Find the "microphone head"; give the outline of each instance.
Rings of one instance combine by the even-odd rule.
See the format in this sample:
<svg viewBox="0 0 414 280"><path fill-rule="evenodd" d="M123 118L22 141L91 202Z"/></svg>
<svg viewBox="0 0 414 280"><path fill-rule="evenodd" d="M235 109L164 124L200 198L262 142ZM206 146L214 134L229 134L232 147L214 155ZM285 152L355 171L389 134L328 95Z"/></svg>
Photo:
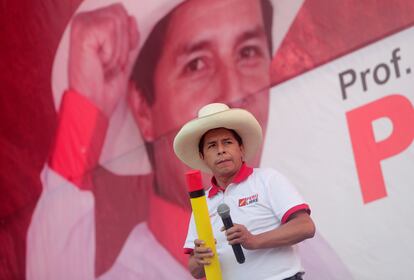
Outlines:
<svg viewBox="0 0 414 280"><path fill-rule="evenodd" d="M223 203L218 206L217 211L221 218L226 218L230 216L230 209L227 204Z"/></svg>

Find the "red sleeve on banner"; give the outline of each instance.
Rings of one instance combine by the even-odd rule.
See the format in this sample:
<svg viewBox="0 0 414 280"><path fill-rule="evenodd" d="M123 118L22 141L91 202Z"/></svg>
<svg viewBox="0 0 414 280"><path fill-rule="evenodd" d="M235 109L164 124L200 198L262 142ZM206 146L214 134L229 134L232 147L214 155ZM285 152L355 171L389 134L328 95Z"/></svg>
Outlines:
<svg viewBox="0 0 414 280"><path fill-rule="evenodd" d="M183 250L184 254L191 254L194 250L195 249L188 248L184 248Z"/></svg>
<svg viewBox="0 0 414 280"><path fill-rule="evenodd" d="M309 206L306 204L299 204L301 205L297 205L291 208L283 215L282 220L282 224L286 223L293 214L299 211L304 210L309 214L311 213Z"/></svg>
<svg viewBox="0 0 414 280"><path fill-rule="evenodd" d="M85 173L91 170L97 165L104 141L108 125L108 120L104 114L85 97L73 91L66 91L63 98L59 116L58 126L54 145L52 149L49 161L50 167L67 179L83 189L90 189L92 184L89 184Z"/></svg>

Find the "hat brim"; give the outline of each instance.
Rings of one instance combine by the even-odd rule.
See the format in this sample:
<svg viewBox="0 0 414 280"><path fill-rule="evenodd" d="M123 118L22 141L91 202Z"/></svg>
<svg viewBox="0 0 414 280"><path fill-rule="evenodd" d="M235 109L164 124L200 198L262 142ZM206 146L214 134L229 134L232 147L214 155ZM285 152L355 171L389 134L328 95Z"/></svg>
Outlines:
<svg viewBox="0 0 414 280"><path fill-rule="evenodd" d="M198 145L201 138L207 131L217 128L223 128L232 129L237 132L242 139L245 152L245 160L247 161L255 155L262 142L262 130L260 125L253 115L247 111L242 109L231 109L220 112L192 120L183 126L174 139L174 150L178 158L188 166L194 169L200 170L207 173L212 173L210 169L200 157Z"/></svg>

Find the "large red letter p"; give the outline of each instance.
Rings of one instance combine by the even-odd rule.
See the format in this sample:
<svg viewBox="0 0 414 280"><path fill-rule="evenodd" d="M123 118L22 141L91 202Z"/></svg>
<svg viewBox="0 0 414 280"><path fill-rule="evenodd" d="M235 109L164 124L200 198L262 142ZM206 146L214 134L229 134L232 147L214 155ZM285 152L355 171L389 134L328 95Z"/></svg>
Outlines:
<svg viewBox="0 0 414 280"><path fill-rule="evenodd" d="M412 105L408 99L400 95L391 95L350 111L346 113L355 161L360 183L364 204L387 196L383 175L381 170L380 161L404 151L412 142L414 137L414 110ZM393 129L391 135L387 138L376 143L372 123L379 118L387 118L393 123Z"/></svg>

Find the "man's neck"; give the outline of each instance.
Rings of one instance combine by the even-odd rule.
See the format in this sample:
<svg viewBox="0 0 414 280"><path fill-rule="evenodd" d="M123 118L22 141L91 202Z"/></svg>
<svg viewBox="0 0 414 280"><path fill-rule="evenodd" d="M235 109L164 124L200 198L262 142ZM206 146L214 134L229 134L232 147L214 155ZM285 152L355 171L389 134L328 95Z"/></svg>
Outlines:
<svg viewBox="0 0 414 280"><path fill-rule="evenodd" d="M216 179L217 185L224 189L226 189L229 184L232 183L234 178L236 177L240 170L240 168L233 173L235 174L228 174L222 175L214 174L214 176Z"/></svg>

